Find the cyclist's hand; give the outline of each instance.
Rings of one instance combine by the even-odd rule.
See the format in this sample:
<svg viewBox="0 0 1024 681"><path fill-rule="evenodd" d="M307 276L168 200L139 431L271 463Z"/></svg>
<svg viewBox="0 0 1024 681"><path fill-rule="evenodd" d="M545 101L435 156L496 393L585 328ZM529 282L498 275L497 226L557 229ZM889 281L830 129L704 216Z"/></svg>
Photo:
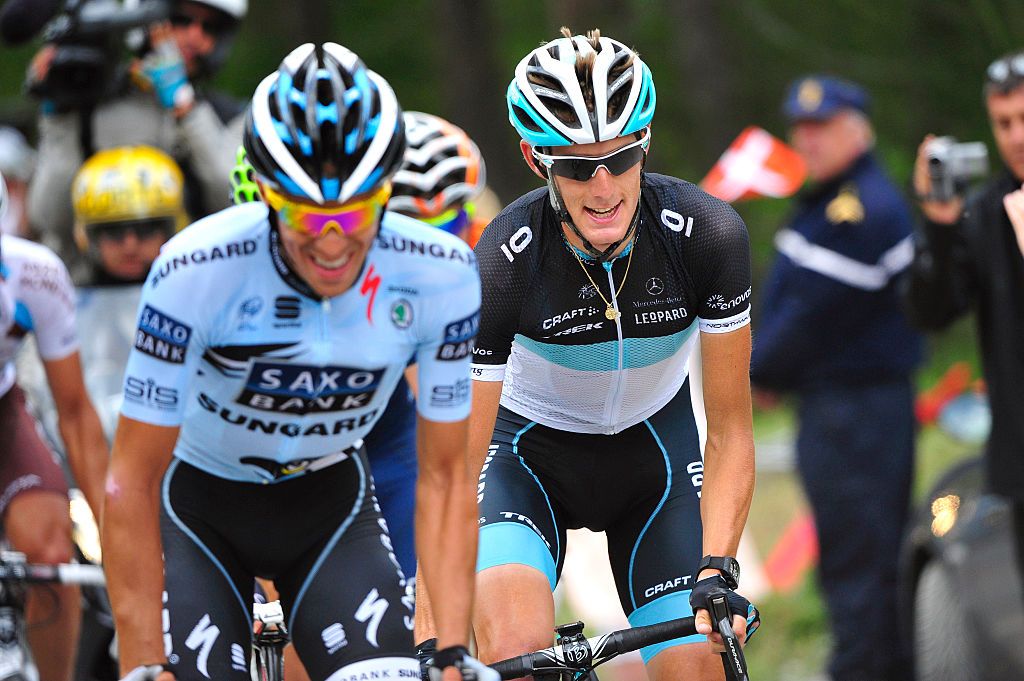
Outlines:
<svg viewBox="0 0 1024 681"><path fill-rule="evenodd" d="M164 666L160 665L140 665L132 670L121 679L121 681L175 681L174 675L169 671L165 670Z"/></svg>
<svg viewBox="0 0 1024 681"><path fill-rule="evenodd" d="M431 681L463 681L500 681L500 676L497 672L469 655L468 650L463 646L453 646L437 651L428 667L428 671Z"/></svg>
<svg viewBox="0 0 1024 681"><path fill-rule="evenodd" d="M717 575L697 581L690 595L690 604L695 614L695 624L698 633L708 636L716 652L724 651L722 636L715 630L709 610L709 601L711 597L724 594L732 617L732 629L741 643L745 643L755 632L760 624L759 611L743 596L730 589L721 576Z"/></svg>

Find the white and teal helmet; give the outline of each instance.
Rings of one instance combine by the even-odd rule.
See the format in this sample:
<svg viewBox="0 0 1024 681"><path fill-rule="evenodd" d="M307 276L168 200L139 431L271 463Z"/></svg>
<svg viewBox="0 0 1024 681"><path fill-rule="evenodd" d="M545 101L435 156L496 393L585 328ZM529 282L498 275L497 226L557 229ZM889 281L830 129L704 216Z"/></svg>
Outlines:
<svg viewBox="0 0 1024 681"><path fill-rule="evenodd" d="M562 146L605 141L640 131L651 123L655 109L656 93L650 70L634 51L616 40L602 36L595 29L586 36L561 37L535 49L519 62L507 92L510 122L524 140L534 147Z"/></svg>

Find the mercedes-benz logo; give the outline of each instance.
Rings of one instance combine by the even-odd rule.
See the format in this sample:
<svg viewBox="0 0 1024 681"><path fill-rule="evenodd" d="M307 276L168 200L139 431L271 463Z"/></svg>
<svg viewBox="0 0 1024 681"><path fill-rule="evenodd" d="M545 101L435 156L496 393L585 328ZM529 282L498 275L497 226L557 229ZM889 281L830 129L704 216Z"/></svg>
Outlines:
<svg viewBox="0 0 1024 681"><path fill-rule="evenodd" d="M646 289L649 294L653 296L660 295L664 290L664 288L662 280L656 277L651 277L646 284Z"/></svg>

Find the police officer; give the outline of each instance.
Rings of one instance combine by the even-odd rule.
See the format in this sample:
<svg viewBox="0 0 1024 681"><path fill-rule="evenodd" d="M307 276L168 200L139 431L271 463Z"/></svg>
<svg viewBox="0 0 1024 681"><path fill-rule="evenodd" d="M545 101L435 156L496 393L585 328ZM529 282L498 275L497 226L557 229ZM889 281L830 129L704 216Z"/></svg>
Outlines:
<svg viewBox="0 0 1024 681"><path fill-rule="evenodd" d="M911 374L921 357L921 340L902 315L895 281L912 261L911 218L908 206L873 154L873 131L867 116L869 98L861 87L838 78L808 76L790 86L783 107L793 145L806 163L811 186L801 195L790 222L776 234L777 257L763 291L759 330L754 339L751 379L761 391L762 405L777 392L793 392L798 399L797 464L813 511L820 547L819 576L831 617L835 646L828 668L833 681L908 678L908 654L894 633L898 549L907 516L913 464L914 419Z"/></svg>

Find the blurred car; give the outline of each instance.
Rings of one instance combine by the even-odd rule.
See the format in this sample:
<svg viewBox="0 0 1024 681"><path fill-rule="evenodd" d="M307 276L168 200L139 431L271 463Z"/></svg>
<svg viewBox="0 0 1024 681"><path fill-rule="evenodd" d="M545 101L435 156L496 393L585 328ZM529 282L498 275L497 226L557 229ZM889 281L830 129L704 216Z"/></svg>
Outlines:
<svg viewBox="0 0 1024 681"><path fill-rule="evenodd" d="M988 679L1024 679L1024 595L1017 565L1011 508L1004 498L986 493L983 460L979 457L963 461L948 471L916 510L901 555L901 596L904 608L903 632L913 644L917 680L922 681L978 681Z"/></svg>

